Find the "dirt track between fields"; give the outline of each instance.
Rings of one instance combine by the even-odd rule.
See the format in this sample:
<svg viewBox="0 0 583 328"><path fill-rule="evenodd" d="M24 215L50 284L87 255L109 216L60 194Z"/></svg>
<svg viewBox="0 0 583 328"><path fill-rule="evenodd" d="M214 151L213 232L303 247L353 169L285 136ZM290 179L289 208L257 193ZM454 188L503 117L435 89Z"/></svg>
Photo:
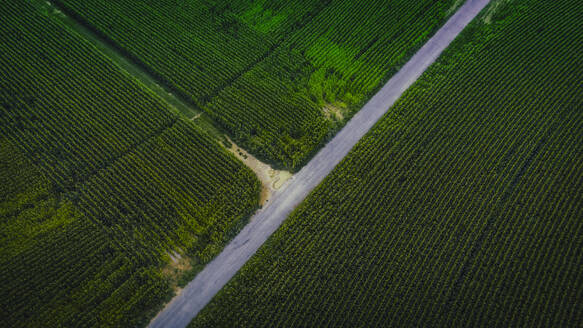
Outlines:
<svg viewBox="0 0 583 328"><path fill-rule="evenodd" d="M353 147L389 109L401 95L437 58L441 53L476 15L488 4L489 0L468 0L410 60L384 86L346 125L330 142L318 152L314 158L278 190L273 194L269 204L255 214L248 225L230 242L218 256L214 259L155 317L148 327L185 327L212 298L236 273L288 216L349 152Z"/></svg>

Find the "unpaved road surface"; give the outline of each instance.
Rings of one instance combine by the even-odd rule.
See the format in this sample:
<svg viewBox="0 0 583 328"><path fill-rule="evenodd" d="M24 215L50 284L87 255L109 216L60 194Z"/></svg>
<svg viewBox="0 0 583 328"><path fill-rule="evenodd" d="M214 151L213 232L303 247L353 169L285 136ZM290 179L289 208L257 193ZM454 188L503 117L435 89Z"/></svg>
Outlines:
<svg viewBox="0 0 583 328"><path fill-rule="evenodd" d="M148 327L185 328L195 316L247 261L267 239L281 224L298 204L320 183L393 104L401 95L436 59L441 53L462 30L487 4L490 0L468 0L444 25L409 61L347 124L316 156L279 190L272 197L268 206L257 212L246 227L225 247L223 251L202 270L165 308L150 324Z"/></svg>

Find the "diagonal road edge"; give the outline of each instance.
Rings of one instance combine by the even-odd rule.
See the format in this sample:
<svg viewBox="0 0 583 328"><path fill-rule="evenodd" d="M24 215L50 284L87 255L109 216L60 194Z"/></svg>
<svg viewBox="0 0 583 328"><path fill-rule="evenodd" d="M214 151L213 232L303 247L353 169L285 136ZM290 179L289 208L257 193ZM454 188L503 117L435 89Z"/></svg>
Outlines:
<svg viewBox="0 0 583 328"><path fill-rule="evenodd" d="M353 147L391 107L408 87L412 85L458 35L491 0L468 0L400 70L369 101L309 162L274 195L267 206L257 212L237 236L224 248L222 252L209 263L205 267L148 325L152 328L164 327L179 328L186 327L190 322L247 261L282 223L287 217L348 153Z"/></svg>

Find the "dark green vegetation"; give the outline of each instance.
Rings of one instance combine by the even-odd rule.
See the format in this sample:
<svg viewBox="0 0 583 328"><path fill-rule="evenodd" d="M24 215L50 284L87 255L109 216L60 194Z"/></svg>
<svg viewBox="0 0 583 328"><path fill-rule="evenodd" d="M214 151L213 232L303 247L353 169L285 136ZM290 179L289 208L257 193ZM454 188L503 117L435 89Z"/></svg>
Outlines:
<svg viewBox="0 0 583 328"><path fill-rule="evenodd" d="M342 1L300 0L251 1L247 0L222 1L190 0L183 1L157 0L136 1L58 0L59 7L85 23L191 103L203 110L239 144L260 158L291 169L298 169L342 123L341 116L348 117L424 43L461 1L411 0Z"/></svg>
<svg viewBox="0 0 583 328"><path fill-rule="evenodd" d="M395 327L464 326L579 327L583 321L583 67L582 8L577 0L517 0L494 2L429 69L321 185L309 197L192 323L192 327L357 327L386 326Z"/></svg>
<svg viewBox="0 0 583 328"><path fill-rule="evenodd" d="M0 302L2 327L42 327L97 326L131 327L149 318L170 294L181 273L172 263L169 254L181 254L180 269L195 270L217 253L224 242L257 207L260 184L252 172L237 161L205 133L170 110L167 104L148 92L83 39L24 0L5 2L0 8L2 42L0 46Z"/></svg>

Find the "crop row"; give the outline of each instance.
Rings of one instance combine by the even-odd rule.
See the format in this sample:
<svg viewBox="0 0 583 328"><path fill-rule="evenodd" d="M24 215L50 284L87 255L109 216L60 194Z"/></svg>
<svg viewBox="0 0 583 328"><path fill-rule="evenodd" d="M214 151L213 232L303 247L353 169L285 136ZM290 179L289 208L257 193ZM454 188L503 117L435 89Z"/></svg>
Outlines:
<svg viewBox="0 0 583 328"><path fill-rule="evenodd" d="M575 0L554 1L525 0L493 2L456 40L311 195L194 320L190 327L264 327L461 326L548 326L577 327L583 319L582 291L583 209L583 73L579 54L583 51L580 29L581 8Z"/></svg>
<svg viewBox="0 0 583 328"><path fill-rule="evenodd" d="M169 106L146 90L78 35L72 32L51 14L42 14L46 4L19 0L2 5L0 34L9 36L0 45L0 155L2 187L0 218L0 306L3 310L3 325L14 327L105 327L134 326L140 324L169 296L181 273L172 271L168 254L177 252L189 266L194 268L209 260L257 206L260 184L254 174L196 126L172 113Z"/></svg>
<svg viewBox="0 0 583 328"><path fill-rule="evenodd" d="M344 1L220 1L210 5L205 1L186 1L178 6L172 1L147 1L143 2L121 1L106 4L102 1L58 0L60 6L96 31L183 96L206 112L241 145L262 159L295 170L302 166L330 135L334 133L345 121L341 118L330 120L322 109L329 104L338 107L347 119L370 97L441 24L455 10L459 0L390 1L379 0L363 2Z"/></svg>

